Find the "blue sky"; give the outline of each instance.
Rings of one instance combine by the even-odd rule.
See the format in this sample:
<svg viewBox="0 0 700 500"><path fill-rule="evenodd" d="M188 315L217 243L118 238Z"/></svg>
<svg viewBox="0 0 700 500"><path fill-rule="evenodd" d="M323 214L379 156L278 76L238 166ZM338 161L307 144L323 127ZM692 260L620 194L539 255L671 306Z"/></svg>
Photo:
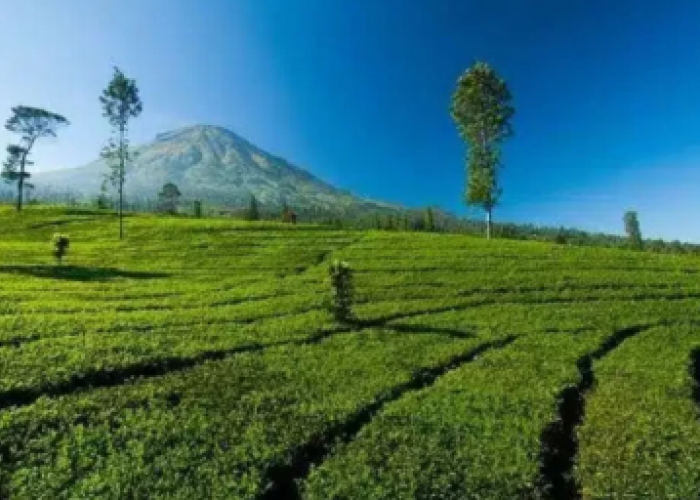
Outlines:
<svg viewBox="0 0 700 500"><path fill-rule="evenodd" d="M481 217L480 212L463 206L464 148L447 111L457 76L476 59L488 60L509 83L517 111L514 137L506 145L502 204L495 213L498 220L578 227L619 233L625 209L638 209L644 235L700 242L700 229L693 217L700 209L700 2L692 0L485 0L481 1L451 0L168 0L3 0L0 13L0 113L19 103L46 107L66 115L73 123L57 140L37 146L36 170L84 165L96 157L108 133L96 99L117 64L140 84L145 110L132 129L136 142L150 141L156 133L196 123L222 125L330 182L365 196L415 206L436 204L459 213ZM0 131L0 142L8 142L8 135Z"/></svg>

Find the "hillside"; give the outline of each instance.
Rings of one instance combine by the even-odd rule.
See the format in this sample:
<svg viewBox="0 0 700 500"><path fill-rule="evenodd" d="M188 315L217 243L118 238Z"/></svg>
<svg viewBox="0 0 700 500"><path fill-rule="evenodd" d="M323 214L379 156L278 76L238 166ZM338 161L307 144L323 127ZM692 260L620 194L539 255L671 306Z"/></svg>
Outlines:
<svg viewBox="0 0 700 500"><path fill-rule="evenodd" d="M0 498L95 498L350 499L697 498L700 490L700 428L695 390L700 371L698 259L595 248L574 248L534 242L492 241L460 235L371 231L337 231L315 226L133 215L126 218L126 241L116 241L116 220L111 213L32 208L21 214L0 207L0 460ZM338 325L325 309L327 264L336 257L349 261L355 273L356 321ZM54 268L47 241L57 229L70 235L72 243L64 266Z"/></svg>
<svg viewBox="0 0 700 500"><path fill-rule="evenodd" d="M231 131L218 127L201 125L161 134L152 142L136 148L136 159L128 170L126 191L129 198L154 199L165 182L175 182L186 199L200 199L215 204L247 206L252 193L265 205L278 208L284 203L303 208L317 207L323 209L352 210L356 211L389 208L390 205L361 198L327 184L306 171L262 150ZM36 174L33 181L38 190L69 191L87 197L94 197L99 193L103 175L109 170L102 159L85 166Z"/></svg>

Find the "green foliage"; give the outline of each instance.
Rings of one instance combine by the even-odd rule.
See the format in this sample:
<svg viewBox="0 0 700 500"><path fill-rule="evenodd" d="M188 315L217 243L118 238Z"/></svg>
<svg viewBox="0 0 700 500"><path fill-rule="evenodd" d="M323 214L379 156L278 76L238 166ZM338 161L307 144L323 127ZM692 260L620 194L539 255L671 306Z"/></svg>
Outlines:
<svg viewBox="0 0 700 500"><path fill-rule="evenodd" d="M158 195L159 201L159 210L166 213L173 214L177 213L177 207L178 201L181 195L180 191L174 183L168 182L162 188Z"/></svg>
<svg viewBox="0 0 700 500"><path fill-rule="evenodd" d="M540 491L542 435L561 421L559 396L582 381L580 362L624 328L662 324L631 337L593 364L594 388L585 394L583 421L574 430L580 444L574 471L583 498L611 497L696 498L699 447L691 353L699 345L693 326L700 321L697 257L502 240L491 242L465 235L335 230L330 226L131 215L129 241L110 241L112 215L102 211L37 207L19 217L8 207L0 207L0 281L0 498L261 498L267 486L302 462L311 472L296 474L303 498L536 498ZM340 255L352 265L351 321L338 322L328 304L329 255ZM70 265L46 266L47 243L56 230L80 237L80 252L71 255Z"/></svg>
<svg viewBox="0 0 700 500"><path fill-rule="evenodd" d="M638 219L637 212L633 211L629 211L625 213L624 218L625 231L628 238L630 247L638 250L642 248L643 244L639 221Z"/></svg>
<svg viewBox="0 0 700 500"><path fill-rule="evenodd" d="M255 196L251 195L249 208L246 216L247 220L252 221L256 221L260 220L260 213L257 200Z"/></svg>
<svg viewBox="0 0 700 500"><path fill-rule="evenodd" d="M312 472L307 482L304 499L314 500L326 499L330 490L336 498L361 498L371 500L390 500L398 498L438 498L442 499L491 498L497 499L538 498L535 486L539 471L537 458L540 448L540 437L546 426L557 418L551 395L577 380L576 360L596 346L600 335L560 335L525 337L502 349L494 349L472 362L458 366L431 386L411 393L384 408L352 443L337 450L331 458Z"/></svg>
<svg viewBox="0 0 700 500"><path fill-rule="evenodd" d="M567 237L565 229L561 226L557 231L554 238L554 242L558 244L566 244L567 242Z"/></svg>
<svg viewBox="0 0 700 500"><path fill-rule="evenodd" d="M61 264L67 252L70 245L70 240L69 236L59 233L53 234L51 245L52 243L52 254L59 264Z"/></svg>
<svg viewBox="0 0 700 500"><path fill-rule="evenodd" d="M196 218L201 218L202 216L202 204L201 200L196 200L193 202L194 216Z"/></svg>
<svg viewBox="0 0 700 500"><path fill-rule="evenodd" d="M297 222L297 215L295 211L290 208L286 206L284 208L283 206L282 217L282 222L289 224L296 224Z"/></svg>
<svg viewBox="0 0 700 500"><path fill-rule="evenodd" d="M353 284L353 273L349 264L343 261L335 260L331 264L328 271L330 280L331 290L330 310L337 321L344 322L351 320L353 316L352 310L354 289Z"/></svg>
<svg viewBox="0 0 700 500"><path fill-rule="evenodd" d="M16 182L21 177L20 170L22 159L27 153L26 149L18 145L10 144L7 148L7 158L3 164L2 176L8 184L9 183ZM24 178L29 178L31 174L24 172ZM33 162L26 161L24 165L29 165Z"/></svg>
<svg viewBox="0 0 700 500"><path fill-rule="evenodd" d="M109 206L109 199L107 195L107 185L106 187L107 182L105 179L102 183L100 193L97 198L95 204L98 209L107 209Z"/></svg>
<svg viewBox="0 0 700 500"><path fill-rule="evenodd" d="M467 180L466 199L467 203L483 207L487 214L487 237L491 236L492 226L491 215L493 208L497 205L501 192L498 186L497 170L501 162L500 144L512 134L511 120L515 111L511 104L511 95L506 83L487 63L477 62L463 74L459 79L452 101L451 114L457 126L459 133L468 146L467 163Z"/></svg>
<svg viewBox="0 0 700 500"><path fill-rule="evenodd" d="M31 176L25 169L34 163L29 160L29 156L37 140L48 137L56 137L57 129L69 125L68 119L60 115L40 108L25 106L17 106L12 109L12 116L7 120L5 128L10 132L20 135L22 144L12 144L7 147L8 158L3 165L2 177L9 182L17 182L17 198L16 207L17 211L21 211L23 206L24 186L25 180Z"/></svg>
<svg viewBox="0 0 700 500"><path fill-rule="evenodd" d="M425 214L425 226L424 226L426 231L431 232L435 231L436 227L434 213L432 209L433 208L427 208Z"/></svg>
<svg viewBox="0 0 700 500"><path fill-rule="evenodd" d="M593 367L596 374L596 387L586 406L585 420L578 433L580 456L576 470L586 498L697 498L700 493L700 430L694 393L697 389L697 381L692 377L697 368L697 355L693 356L700 345L695 326L679 325L648 330L629 340Z"/></svg>
<svg viewBox="0 0 700 500"><path fill-rule="evenodd" d="M135 81L126 77L119 68L114 68L114 76L99 98L103 111L103 115L112 127L112 136L103 150L101 155L111 169L108 179L117 190L118 194L119 238L123 239L123 224L124 186L126 174L126 168L133 158L129 145L128 126L131 119L140 115L143 109L138 88Z"/></svg>
<svg viewBox="0 0 700 500"><path fill-rule="evenodd" d="M68 120L61 115L39 108L24 106L17 106L12 109L12 115L7 121L5 127L9 132L19 134L26 145L26 149L30 149L34 142L39 138L52 137L56 137L57 129L61 127L69 125Z"/></svg>

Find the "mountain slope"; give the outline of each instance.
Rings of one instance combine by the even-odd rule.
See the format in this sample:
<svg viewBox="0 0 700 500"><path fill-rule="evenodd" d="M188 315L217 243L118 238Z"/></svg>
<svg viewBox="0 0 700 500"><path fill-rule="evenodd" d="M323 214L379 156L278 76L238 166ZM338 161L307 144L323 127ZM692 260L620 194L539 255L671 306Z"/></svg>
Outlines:
<svg viewBox="0 0 700 500"><path fill-rule="evenodd" d="M301 208L350 209L395 208L390 205L361 198L327 184L306 171L262 150L234 133L219 127L200 125L158 135L154 142L136 148L137 158L128 169L125 191L128 198L155 198L162 185L173 181L187 199L198 198L214 204L247 205L252 193L263 205L280 206L285 203ZM86 166L36 174L33 181L39 190L50 188L53 192L70 191L86 197L96 195L99 191L103 176L108 170L104 161L98 160Z"/></svg>

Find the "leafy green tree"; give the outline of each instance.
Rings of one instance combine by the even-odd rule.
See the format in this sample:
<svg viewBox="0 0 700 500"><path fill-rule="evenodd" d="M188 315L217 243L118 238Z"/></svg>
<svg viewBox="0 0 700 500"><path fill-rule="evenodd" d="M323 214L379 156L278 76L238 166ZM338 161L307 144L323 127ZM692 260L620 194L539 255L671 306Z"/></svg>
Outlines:
<svg viewBox="0 0 700 500"><path fill-rule="evenodd" d="M201 218L202 216L202 204L201 200L195 200L194 203L194 217L197 218Z"/></svg>
<svg viewBox="0 0 700 500"><path fill-rule="evenodd" d="M562 227L560 227L557 231L554 237L554 242L558 244L565 244L567 243L567 239L566 230Z"/></svg>
<svg viewBox="0 0 700 500"><path fill-rule="evenodd" d="M113 77L99 99L103 109L103 115L108 121L112 129L112 135L102 152L102 156L108 164L111 170L109 179L118 192L119 238L123 239L123 224L124 186L126 174L126 168L132 159L133 155L129 148L128 127L131 118L139 116L142 111L143 107L135 81L126 77L119 68L115 68Z"/></svg>
<svg viewBox="0 0 700 500"><path fill-rule="evenodd" d="M177 186L171 182L167 182L162 188L158 195L159 199L159 206L160 210L166 213L175 214L177 211L177 205L181 194Z"/></svg>
<svg viewBox="0 0 700 500"><path fill-rule="evenodd" d="M627 211L624 216L625 231L629 241L630 246L635 249L642 249L643 244L639 221L636 211Z"/></svg>
<svg viewBox="0 0 700 500"><path fill-rule="evenodd" d="M427 208L426 212L425 213L425 224L424 226L426 231L431 232L435 231L435 220L434 213L432 209L433 208Z"/></svg>
<svg viewBox="0 0 700 500"><path fill-rule="evenodd" d="M260 221L260 214L257 200L255 196L251 195L250 203L247 215L247 219L250 221Z"/></svg>
<svg viewBox="0 0 700 500"><path fill-rule="evenodd" d="M468 204L482 207L486 213L486 236L490 239L492 232L492 214L501 194L498 184L497 170L501 163L501 145L504 140L512 135L511 119L515 112L511 104L511 95L506 83L489 65L483 62L476 62L473 66L464 72L459 79L452 101L451 114L461 136L468 146L467 163L468 178L466 193L466 200Z"/></svg>
<svg viewBox="0 0 700 500"><path fill-rule="evenodd" d="M16 207L17 211L21 211L23 205L24 185L30 174L25 169L34 163L28 160L35 144L39 139L47 137L55 137L58 129L69 124L66 118L58 114L39 108L24 106L17 106L12 109L12 115L6 123L5 127L8 131L21 135L20 144L12 144L7 147L8 156L3 165L2 176L8 182L17 182L18 186Z"/></svg>

